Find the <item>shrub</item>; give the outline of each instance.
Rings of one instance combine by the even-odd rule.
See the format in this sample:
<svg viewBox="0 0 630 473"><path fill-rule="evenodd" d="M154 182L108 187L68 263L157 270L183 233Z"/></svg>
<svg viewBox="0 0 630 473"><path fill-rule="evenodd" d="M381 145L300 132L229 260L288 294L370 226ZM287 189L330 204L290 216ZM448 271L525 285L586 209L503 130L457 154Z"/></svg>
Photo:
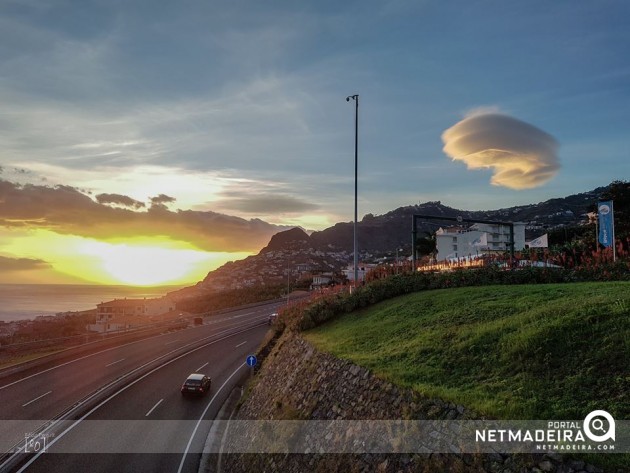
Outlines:
<svg viewBox="0 0 630 473"><path fill-rule="evenodd" d="M514 284L542 284L572 282L630 280L630 262L617 260L595 259L584 264L570 268L525 267L512 270L507 270L495 265L472 269L456 268L450 271L438 272L408 272L386 276L380 271L380 278L375 278L351 292L347 286L322 294L313 295L310 299L281 309L278 322L274 325L276 330L308 330L343 314L401 295L424 290L472 286Z"/></svg>

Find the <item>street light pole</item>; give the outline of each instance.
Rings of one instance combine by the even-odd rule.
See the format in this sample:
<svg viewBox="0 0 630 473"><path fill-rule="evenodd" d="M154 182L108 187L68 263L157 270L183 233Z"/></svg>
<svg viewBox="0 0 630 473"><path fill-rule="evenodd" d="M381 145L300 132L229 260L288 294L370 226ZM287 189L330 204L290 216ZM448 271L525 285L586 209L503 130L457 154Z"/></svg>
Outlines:
<svg viewBox="0 0 630 473"><path fill-rule="evenodd" d="M359 96L360 95L356 94L346 98L348 103L351 99L355 101L355 150L354 173L354 252L354 286L356 289L358 282L358 235L357 231L358 211L358 118Z"/></svg>

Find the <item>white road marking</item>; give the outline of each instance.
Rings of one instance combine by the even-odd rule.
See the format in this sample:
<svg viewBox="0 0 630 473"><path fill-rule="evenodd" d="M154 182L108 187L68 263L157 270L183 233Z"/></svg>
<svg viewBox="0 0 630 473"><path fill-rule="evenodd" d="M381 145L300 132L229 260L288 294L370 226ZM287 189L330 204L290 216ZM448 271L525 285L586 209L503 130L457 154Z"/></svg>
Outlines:
<svg viewBox="0 0 630 473"><path fill-rule="evenodd" d="M205 363L205 364L200 367L196 369L196 372L198 372L210 363L208 362Z"/></svg>
<svg viewBox="0 0 630 473"><path fill-rule="evenodd" d="M228 335L193 349L186 353L180 355L152 369L151 370L120 389L101 402L79 418L57 435L54 436L53 440L49 443L48 448L50 448L59 441L69 432L73 429L89 416L118 395L144 379L160 369L180 359L208 346L219 342L228 338L253 329L258 328L258 326L254 326L245 329L237 333ZM22 473L44 453L42 449L19 469L17 473ZM52 428L59 420L55 420L48 428ZM0 464L0 468L4 466L9 460L6 460L4 464ZM216 393L210 402L211 403L216 398ZM131 370L136 371L142 367ZM235 371L228 380L236 373ZM164 354L158 358L164 357ZM241 366L245 366L244 362ZM219 390L223 388L224 384Z"/></svg>
<svg viewBox="0 0 630 473"><path fill-rule="evenodd" d="M145 415L145 417L148 417L163 401L163 399L160 399Z"/></svg>
<svg viewBox="0 0 630 473"><path fill-rule="evenodd" d="M48 372L62 367L85 359L99 355L106 352L117 350L124 347L145 342L150 339L165 336L164 334L139 340L138 340L109 348L65 362L55 366L51 367L17 380L2 386L0 386L0 390L7 388L19 383ZM229 316L228 318L220 319L212 323L217 323L227 321L231 318ZM264 314L261 317L261 321L267 318ZM200 339L203 340L211 336Z"/></svg>
<svg viewBox="0 0 630 473"><path fill-rule="evenodd" d="M168 345L175 343L179 341L181 341L181 339L178 339L165 343L165 346Z"/></svg>
<svg viewBox="0 0 630 473"><path fill-rule="evenodd" d="M48 392L42 395L41 395L34 399L22 405L22 407L25 407L30 404L46 396L51 393L52 393L52 391L48 391Z"/></svg>
<svg viewBox="0 0 630 473"><path fill-rule="evenodd" d="M238 348L246 344L248 342L246 341L243 342L235 346L235 348Z"/></svg>
<svg viewBox="0 0 630 473"><path fill-rule="evenodd" d="M104 366L108 367L112 366L125 360L125 358L118 360L114 362L110 363Z"/></svg>

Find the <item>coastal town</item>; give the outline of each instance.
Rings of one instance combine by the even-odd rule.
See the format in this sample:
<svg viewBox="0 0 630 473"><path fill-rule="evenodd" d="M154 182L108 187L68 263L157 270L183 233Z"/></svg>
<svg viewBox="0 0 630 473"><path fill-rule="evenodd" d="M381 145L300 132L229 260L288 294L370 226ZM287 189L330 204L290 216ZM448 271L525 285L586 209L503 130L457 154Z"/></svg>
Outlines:
<svg viewBox="0 0 630 473"><path fill-rule="evenodd" d="M276 233L258 253L237 261L232 261L210 272L197 284L169 292L161 297L143 298L120 298L104 301L80 311L65 311L22 320L0 321L0 347L56 338L61 339L88 337L92 334L119 333L189 316L198 305L186 302L225 296L226 300L235 293L250 293L260 288L269 288L261 297L280 297L294 290L319 291L329 286L349 284L353 280L352 249L347 243L348 224L339 224L325 231L309 234L299 227ZM455 221L454 215L465 215L468 220L523 218L523 222L514 221L510 235L509 226L479 223L464 225L458 222L443 221L432 227L419 225L417 248L419 269L438 270L484 263L488 256L504 254L513 246L515 252L528 248L547 252L551 245L560 250L564 244L575 253L577 242L590 238L596 214L588 207L601 188L589 192L532 205L481 213L471 213L445 207L439 202L428 202L419 206L398 209L382 216L366 216L361 223L362 231L373 236L369 241L363 240L357 276L361 282L372 269L396 268L410 264L412 258L407 225L412 212L430 212ZM627 185L617 185L618 198L625 195ZM427 229L434 228L432 235Z"/></svg>

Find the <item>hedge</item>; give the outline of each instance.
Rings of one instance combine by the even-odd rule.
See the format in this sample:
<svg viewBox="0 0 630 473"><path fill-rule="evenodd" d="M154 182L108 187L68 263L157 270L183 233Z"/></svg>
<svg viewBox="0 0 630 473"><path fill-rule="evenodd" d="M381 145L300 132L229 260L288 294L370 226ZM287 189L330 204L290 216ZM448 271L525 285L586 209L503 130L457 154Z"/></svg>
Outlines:
<svg viewBox="0 0 630 473"><path fill-rule="evenodd" d="M534 267L527 267L511 270L506 270L495 266L471 269L457 269L446 272L426 272L406 273L390 276L367 283L351 292L340 292L313 296L310 300L282 309L274 326L275 330L281 331L287 328L298 331L310 329L341 315L376 303L381 301L417 291L458 287L490 285L537 284L623 280L630 280L630 265L626 260L595 267L584 267L571 269Z"/></svg>

